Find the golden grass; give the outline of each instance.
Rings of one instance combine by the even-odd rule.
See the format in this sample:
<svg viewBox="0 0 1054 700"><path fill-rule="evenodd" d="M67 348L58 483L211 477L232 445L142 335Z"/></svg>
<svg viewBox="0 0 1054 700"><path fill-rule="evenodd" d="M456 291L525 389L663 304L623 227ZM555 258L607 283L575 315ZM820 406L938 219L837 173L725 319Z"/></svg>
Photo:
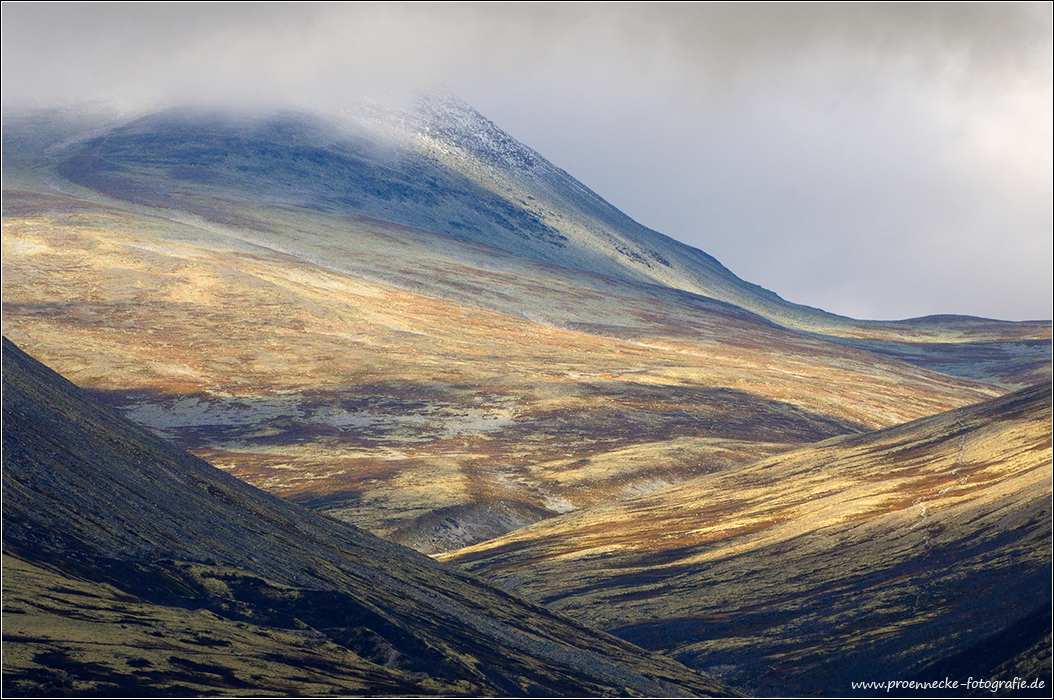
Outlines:
<svg viewBox="0 0 1054 700"><path fill-rule="evenodd" d="M166 436L201 455L221 454L228 469L260 487L305 501L344 500L334 511L387 535L413 524L425 510L465 504L490 507L503 501L528 520L652 490L710 470L743 464L788 445L853 430L883 427L997 394L1000 390L931 373L726 313L660 301L635 287L606 282L593 289L565 270L526 263L516 273L471 260L429 251L437 237L380 223L248 206L240 215L293 238L316 240L317 253L298 255L258 244L265 234L172 215L170 219L75 200L79 206L22 191L17 215L5 217L3 239L3 331L15 342L81 386L107 392L117 405L151 404L170 414L181 397L195 397L214 406L287 397L298 405L282 420L262 421L254 432L221 426L166 430ZM321 428L304 417L315 402L335 404L387 396L392 402L373 411L385 422L368 430ZM510 309L558 306L593 323L556 327L497 309L503 303ZM407 280L436 280L436 293L426 294L397 286ZM382 522L365 508L347 509L347 502L362 500L386 506ZM684 452L648 447L679 438ZM456 539L435 545L441 549L465 544Z"/></svg>

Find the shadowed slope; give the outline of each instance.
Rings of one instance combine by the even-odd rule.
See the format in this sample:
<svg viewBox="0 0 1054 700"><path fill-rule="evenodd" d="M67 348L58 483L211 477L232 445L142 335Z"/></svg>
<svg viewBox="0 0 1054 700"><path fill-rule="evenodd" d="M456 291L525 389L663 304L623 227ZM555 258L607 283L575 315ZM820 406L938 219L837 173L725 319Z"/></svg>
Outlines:
<svg viewBox="0 0 1054 700"><path fill-rule="evenodd" d="M419 555L261 492L172 447L117 416L5 340L3 346L4 692L37 694L226 694L665 695L728 694L729 690L673 662L588 629Z"/></svg>
<svg viewBox="0 0 1054 700"><path fill-rule="evenodd" d="M1051 578L1051 401L1049 385L1042 385L990 401L866 435L835 439L770 458L751 466L696 479L637 498L558 517L450 555L448 560L587 622L763 694L848 694L853 681L943 677L947 667L981 678L1000 669L1010 677L1040 668L1049 685L1050 582Z"/></svg>

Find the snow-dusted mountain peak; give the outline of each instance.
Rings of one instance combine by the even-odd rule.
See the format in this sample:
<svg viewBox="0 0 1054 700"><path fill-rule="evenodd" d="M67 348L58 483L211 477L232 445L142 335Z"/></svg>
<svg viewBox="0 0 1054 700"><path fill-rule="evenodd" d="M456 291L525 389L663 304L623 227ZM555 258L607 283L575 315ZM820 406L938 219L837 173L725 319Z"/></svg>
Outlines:
<svg viewBox="0 0 1054 700"><path fill-rule="evenodd" d="M415 107L418 114L424 119L423 133L435 139L455 144L482 161L498 166L511 167L523 171L528 171L539 167L543 170L552 170L553 166L535 151L513 138L463 100L451 94L433 94L421 98Z"/></svg>

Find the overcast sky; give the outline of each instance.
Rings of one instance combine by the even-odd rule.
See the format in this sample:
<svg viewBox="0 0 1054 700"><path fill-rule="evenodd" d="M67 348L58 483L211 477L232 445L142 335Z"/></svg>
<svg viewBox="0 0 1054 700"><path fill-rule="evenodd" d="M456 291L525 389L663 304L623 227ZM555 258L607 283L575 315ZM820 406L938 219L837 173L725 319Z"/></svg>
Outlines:
<svg viewBox="0 0 1054 700"><path fill-rule="evenodd" d="M231 4L59 4L3 3L3 106L103 99L136 108L155 103L227 100L264 106L272 102L335 107L358 98L404 100L418 91L447 88L641 223L711 253L738 275L798 302L861 318L901 318L936 313L960 313L1017 320L1052 317L1052 4L885 5L587 4Z"/></svg>

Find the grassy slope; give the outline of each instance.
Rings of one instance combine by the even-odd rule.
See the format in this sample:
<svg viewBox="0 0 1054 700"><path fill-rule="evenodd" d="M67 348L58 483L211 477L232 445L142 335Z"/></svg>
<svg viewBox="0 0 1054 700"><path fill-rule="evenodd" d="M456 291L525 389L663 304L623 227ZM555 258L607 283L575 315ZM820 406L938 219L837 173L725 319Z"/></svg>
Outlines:
<svg viewBox="0 0 1054 700"><path fill-rule="evenodd" d="M416 230L317 210L263 205L244 199L212 207L238 223L217 224L181 213L109 201L66 185L79 196L44 193L41 185L6 191L3 246L5 330L12 338L137 420L258 486L320 508L427 551L441 551L484 539L572 507L583 507L730 464L748 463L785 446L888 425L995 395L999 388L938 374L781 328L737 308L674 290L571 272ZM587 482L568 473L602 454L681 437L687 454L662 458L650 471Z"/></svg>
<svg viewBox="0 0 1054 700"><path fill-rule="evenodd" d="M645 496L562 516L450 555L448 560L576 617L762 693L847 693L849 681L910 677L963 650L974 648L972 675L980 677L1049 635L1051 556L1051 409L1049 384L864 436L838 438L767 459L746 468L702 477ZM996 635L1016 623L1024 629L1021 648L998 644Z"/></svg>
<svg viewBox="0 0 1054 700"><path fill-rule="evenodd" d="M729 690L677 664L591 630L417 554L265 494L164 443L117 416L4 340L4 553L6 558L4 581L4 691L104 693L133 690L140 692L443 694L470 695L724 694Z"/></svg>

